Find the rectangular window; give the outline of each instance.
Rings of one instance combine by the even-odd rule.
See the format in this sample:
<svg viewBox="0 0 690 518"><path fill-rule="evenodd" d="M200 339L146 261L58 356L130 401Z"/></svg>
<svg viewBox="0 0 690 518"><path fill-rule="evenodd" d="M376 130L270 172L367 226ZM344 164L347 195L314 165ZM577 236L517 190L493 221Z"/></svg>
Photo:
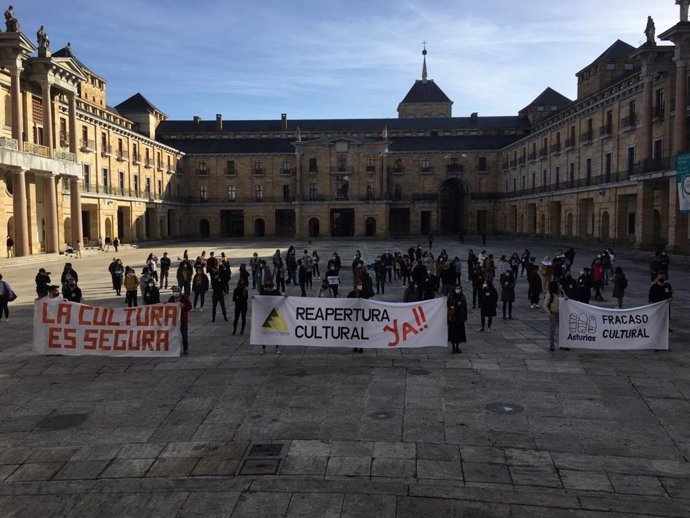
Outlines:
<svg viewBox="0 0 690 518"><path fill-rule="evenodd" d="M90 172L90 165L86 164L83 164L83 179L84 185L88 187L91 183Z"/></svg>
<svg viewBox="0 0 690 518"><path fill-rule="evenodd" d="M318 193L317 184L315 183L310 183L309 186L309 199L312 200L317 200L318 198Z"/></svg>
<svg viewBox="0 0 690 518"><path fill-rule="evenodd" d="M547 170L543 170L542 175L542 185L544 188L547 184Z"/></svg>
<svg viewBox="0 0 690 518"><path fill-rule="evenodd" d="M655 96L654 117L658 119L663 119L665 110L665 99L664 90L665 89L661 88L656 90Z"/></svg>
<svg viewBox="0 0 690 518"><path fill-rule="evenodd" d="M229 176L233 176L236 174L235 171L235 161L233 160L228 160L226 163L226 167L225 174Z"/></svg>
<svg viewBox="0 0 690 518"><path fill-rule="evenodd" d="M200 201L204 202L207 201L208 197L208 188L206 184L202 184L201 186L200 184Z"/></svg>
<svg viewBox="0 0 690 518"><path fill-rule="evenodd" d="M69 141L67 130L67 122L65 118L60 118L59 127L59 137L61 145L65 147L69 144L68 139Z"/></svg>
<svg viewBox="0 0 690 518"><path fill-rule="evenodd" d="M291 202L291 198L290 185L285 184L287 185L283 185L283 201L286 202Z"/></svg>
<svg viewBox="0 0 690 518"><path fill-rule="evenodd" d="M208 167L206 162L202 160L202 161L199 162L199 168L198 173L200 176L204 176L208 175Z"/></svg>
<svg viewBox="0 0 690 518"><path fill-rule="evenodd" d="M139 196L139 176L135 174L133 177L133 181L134 185L133 184L135 196Z"/></svg>
<svg viewBox="0 0 690 518"><path fill-rule="evenodd" d="M163 192L162 186L162 182L163 181L159 180L157 182L157 191L159 196L162 196L162 190Z"/></svg>
<svg viewBox="0 0 690 518"><path fill-rule="evenodd" d="M107 168L103 168L102 171L102 183L105 188L107 188L109 185L109 173Z"/></svg>
<svg viewBox="0 0 690 518"><path fill-rule="evenodd" d="M253 173L256 175L261 175L264 173L263 168L262 161L260 160L255 160L254 163Z"/></svg>
<svg viewBox="0 0 690 518"><path fill-rule="evenodd" d="M291 161L289 160L284 160L282 164L282 173L285 174L291 174Z"/></svg>
<svg viewBox="0 0 690 518"><path fill-rule="evenodd" d="M228 201L236 201L236 186L234 185L228 185L227 188Z"/></svg>
<svg viewBox="0 0 690 518"><path fill-rule="evenodd" d="M555 171L555 188L558 189L559 189L560 179L560 166L556 166Z"/></svg>
<svg viewBox="0 0 690 518"><path fill-rule="evenodd" d="M259 202L263 201L264 197L264 190L262 185L255 185L255 201Z"/></svg>
<svg viewBox="0 0 690 518"><path fill-rule="evenodd" d="M635 217L635 213L628 213L628 234L633 235L635 234L636 221Z"/></svg>
<svg viewBox="0 0 690 518"><path fill-rule="evenodd" d="M123 194L125 187L125 175L124 171L120 171L118 172L119 182L120 194Z"/></svg>
<svg viewBox="0 0 690 518"><path fill-rule="evenodd" d="M532 185L532 191L534 192L536 185L536 173L532 173L531 181Z"/></svg>
<svg viewBox="0 0 690 518"><path fill-rule="evenodd" d="M135 163L139 162L139 157L137 144L133 144L132 150L133 154L132 158Z"/></svg>
<svg viewBox="0 0 690 518"><path fill-rule="evenodd" d="M513 178L513 191L516 192L517 190L517 182L516 178Z"/></svg>
<svg viewBox="0 0 690 518"><path fill-rule="evenodd" d="M605 181L607 183L611 181L612 165L612 154L610 153L606 153L604 159Z"/></svg>
<svg viewBox="0 0 690 518"><path fill-rule="evenodd" d="M652 156L655 161L659 161L662 159L663 145L662 147L663 142L662 139L657 139L653 141L653 145Z"/></svg>
<svg viewBox="0 0 690 518"><path fill-rule="evenodd" d="M367 160L366 167L366 171L369 172L375 172L376 168L376 158L374 157L367 157L366 162Z"/></svg>
<svg viewBox="0 0 690 518"><path fill-rule="evenodd" d="M373 184L367 184L366 191L366 195L367 199L372 200L375 198L375 190Z"/></svg>
<svg viewBox="0 0 690 518"><path fill-rule="evenodd" d="M525 176L522 176L522 182L521 189L524 191L526 187L526 180Z"/></svg>
<svg viewBox="0 0 690 518"><path fill-rule="evenodd" d="M478 161L477 170L481 172L486 172L487 170L487 158L483 156L479 156L481 157L478 157Z"/></svg>
<svg viewBox="0 0 690 518"><path fill-rule="evenodd" d="M628 148L627 153L627 171L630 175L634 172L635 158L635 148L636 147L632 146Z"/></svg>
<svg viewBox="0 0 690 518"><path fill-rule="evenodd" d="M347 155L344 153L339 153L337 156L337 171L339 172L343 172L347 170Z"/></svg>
<svg viewBox="0 0 690 518"><path fill-rule="evenodd" d="M308 172L310 173L314 173L318 172L317 159L318 158L312 157L310 158L309 159L309 167Z"/></svg>
<svg viewBox="0 0 690 518"><path fill-rule="evenodd" d="M592 159L587 157L586 162L586 185L591 185L592 173Z"/></svg>
<svg viewBox="0 0 690 518"><path fill-rule="evenodd" d="M573 161L569 165L569 175L570 187L574 189L575 183L575 165Z"/></svg>
<svg viewBox="0 0 690 518"><path fill-rule="evenodd" d="M145 186L145 192L149 197L151 194L151 179L147 177L146 179Z"/></svg>
<svg viewBox="0 0 690 518"><path fill-rule="evenodd" d="M431 172L431 163L429 159L422 159L421 162L421 166L422 172Z"/></svg>

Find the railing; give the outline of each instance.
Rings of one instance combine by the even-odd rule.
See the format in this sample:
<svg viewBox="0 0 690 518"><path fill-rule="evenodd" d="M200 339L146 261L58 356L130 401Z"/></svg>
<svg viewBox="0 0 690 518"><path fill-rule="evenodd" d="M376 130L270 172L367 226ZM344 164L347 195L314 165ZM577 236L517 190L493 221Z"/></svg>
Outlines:
<svg viewBox="0 0 690 518"><path fill-rule="evenodd" d="M625 131L626 130L634 129L636 126L636 118L635 114L630 116L626 117L621 120L621 130Z"/></svg>
<svg viewBox="0 0 690 518"><path fill-rule="evenodd" d="M23 147L25 152L34 155L43 157L48 158L50 157L50 151L48 147L33 143L24 142Z"/></svg>
<svg viewBox="0 0 690 518"><path fill-rule="evenodd" d="M551 145L550 149L551 153L560 153L561 151L561 145L560 143L556 143L556 144Z"/></svg>
<svg viewBox="0 0 690 518"><path fill-rule="evenodd" d="M421 173L424 174L432 174L433 172L433 168L431 167L422 167L421 169Z"/></svg>
<svg viewBox="0 0 690 518"><path fill-rule="evenodd" d="M520 165L525 164L526 160L526 157L524 156L522 156L518 158L518 164Z"/></svg>
<svg viewBox="0 0 690 518"><path fill-rule="evenodd" d="M665 171L675 169L676 165L676 156L672 157L664 157L653 159L649 159L638 161L633 168L633 174L638 175L652 172Z"/></svg>
<svg viewBox="0 0 690 518"><path fill-rule="evenodd" d="M209 170L205 168L199 168L197 171L197 175L200 176L208 176L209 174Z"/></svg>
<svg viewBox="0 0 690 518"><path fill-rule="evenodd" d="M158 163L156 168L158 172L162 172L164 169L163 164L161 164L160 162Z"/></svg>
<svg viewBox="0 0 690 518"><path fill-rule="evenodd" d="M142 157L140 154L136 153L132 155L132 163L135 165L140 165L142 162Z"/></svg>
<svg viewBox="0 0 690 518"><path fill-rule="evenodd" d="M236 175L236 171L235 168L226 168L224 171L225 176L234 176Z"/></svg>
<svg viewBox="0 0 690 518"><path fill-rule="evenodd" d="M531 162L536 160L536 152L532 152L528 153L528 160Z"/></svg>
<svg viewBox="0 0 690 518"><path fill-rule="evenodd" d="M112 153L112 147L108 144L103 144L101 148L101 156L104 157L110 157Z"/></svg>
<svg viewBox="0 0 690 518"><path fill-rule="evenodd" d="M295 169L289 168L284 168L283 170L282 168L280 174L284 176L288 176L296 174L295 173Z"/></svg>
<svg viewBox="0 0 690 518"><path fill-rule="evenodd" d="M80 148L82 152L91 152L95 151L95 142L94 140L86 139L81 139L80 142Z"/></svg>
<svg viewBox="0 0 690 518"><path fill-rule="evenodd" d="M55 150L54 153L54 158L56 159L74 162L76 162L76 156L73 152L59 150Z"/></svg>
<svg viewBox="0 0 690 518"><path fill-rule="evenodd" d="M593 131L589 131L582 133L580 138L581 140L581 144L583 145L587 144L591 144L593 140Z"/></svg>
<svg viewBox="0 0 690 518"><path fill-rule="evenodd" d="M658 122L660 122L664 120L665 116L665 111L663 106L661 107L655 107L653 117L653 121Z"/></svg>
<svg viewBox="0 0 690 518"><path fill-rule="evenodd" d="M367 165L365 170L367 171L365 172L374 172L376 171L376 167L373 165Z"/></svg>
<svg viewBox="0 0 690 518"><path fill-rule="evenodd" d="M150 158L145 158L144 161L144 167L148 169L152 168L154 164L153 160Z"/></svg>
<svg viewBox="0 0 690 518"><path fill-rule="evenodd" d="M119 161L126 161L129 159L129 155L128 151L124 150L117 150L116 159Z"/></svg>
<svg viewBox="0 0 690 518"><path fill-rule="evenodd" d="M252 175L257 176L263 176L264 174L264 169L262 168L254 168L252 171Z"/></svg>
<svg viewBox="0 0 690 518"><path fill-rule="evenodd" d="M513 159L511 160L510 161L510 166L511 168L515 168L517 165L517 159Z"/></svg>
<svg viewBox="0 0 690 518"><path fill-rule="evenodd" d="M607 124L602 126L601 125L599 134L601 138L611 137L613 133L613 125L611 124Z"/></svg>
<svg viewBox="0 0 690 518"><path fill-rule="evenodd" d="M8 138L4 137L0 137L0 148L8 149L11 150L18 151L19 149L18 141L15 139ZM26 142L24 147L26 148Z"/></svg>
<svg viewBox="0 0 690 518"><path fill-rule="evenodd" d="M539 150L539 157L542 158L546 157L547 155L547 148L545 147Z"/></svg>
<svg viewBox="0 0 690 518"><path fill-rule="evenodd" d="M564 148L566 149L573 148L575 145L575 141L574 137L573 139L568 138L570 139L566 139L565 142Z"/></svg>
<svg viewBox="0 0 690 518"><path fill-rule="evenodd" d="M310 167L308 170L308 174L312 174L311 175L319 173L318 172L318 167Z"/></svg>
<svg viewBox="0 0 690 518"><path fill-rule="evenodd" d="M69 134L67 133L60 133L59 138L60 146L63 147L69 147L70 143L69 142Z"/></svg>

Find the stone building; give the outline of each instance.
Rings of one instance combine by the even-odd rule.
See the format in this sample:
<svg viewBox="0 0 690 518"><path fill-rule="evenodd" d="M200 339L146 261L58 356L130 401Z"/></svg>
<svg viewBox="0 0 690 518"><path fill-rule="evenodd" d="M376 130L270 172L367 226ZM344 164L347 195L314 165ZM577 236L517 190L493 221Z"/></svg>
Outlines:
<svg viewBox="0 0 690 518"><path fill-rule="evenodd" d="M571 100L548 87L515 116L453 116L453 102L428 75L425 48L421 74L397 107L397 117L380 119L292 120L285 113L273 120L201 120L172 120L139 93L111 109L106 103L106 81L77 60L69 46L51 54L45 34L40 31L38 48L17 30L0 33L0 87L7 101L0 141L0 227L14 237L18 255L61 249L64 243L118 235L126 241L172 237L239 237L402 236L435 233L500 233L644 248L663 246L677 252L690 253L688 215L680 210L676 180L676 158L687 151L687 80L690 57L690 24L687 19L689 0L680 0L680 22L658 36L671 44L657 44L653 22L648 20L646 43L637 48L618 40L578 73L578 98Z"/></svg>

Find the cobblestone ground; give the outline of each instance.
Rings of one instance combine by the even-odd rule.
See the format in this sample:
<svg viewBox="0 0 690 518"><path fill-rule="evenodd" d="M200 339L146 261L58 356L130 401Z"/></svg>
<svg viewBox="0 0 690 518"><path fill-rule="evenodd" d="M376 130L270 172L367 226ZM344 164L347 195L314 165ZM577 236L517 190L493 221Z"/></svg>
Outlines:
<svg viewBox="0 0 690 518"><path fill-rule="evenodd" d="M64 257L0 260L0 271L19 294L8 320L0 322L0 516L37 516L370 517L555 517L690 516L690 354L688 350L688 264L674 257L670 277L675 289L670 352L548 351L548 322L542 311L528 308L525 278L518 279L515 320L495 320L492 334L479 334L479 312L471 310L463 355L450 355L446 349L369 350L357 355L346 349L286 347L282 355L259 355L260 347L250 346L248 334L231 336L231 323L211 323L210 310L190 314L190 356L167 359L38 356L31 352L33 279L38 267L45 266L59 279ZM256 251L264 257L291 243L269 241L157 244L137 249L124 247L118 255L124 263L141 267L150 250L176 258L187 247L194 257L203 249L229 254L233 267ZM87 250L82 259L73 260L87 303L111 306L124 305L111 291L107 267L114 254ZM338 249L347 271L356 248L369 260L386 248L405 251L414 242L402 240L294 242L298 250L318 248L323 259ZM438 237L433 246L465 259L469 247L499 255L529 248L539 257L554 252L555 243L521 240L459 243ZM625 305L631 307L647 302L649 253L620 250L617 259L630 279ZM403 289L395 282L380 299L401 301ZM594 252L577 246L576 268L590 262ZM614 307L607 287L603 306Z"/></svg>

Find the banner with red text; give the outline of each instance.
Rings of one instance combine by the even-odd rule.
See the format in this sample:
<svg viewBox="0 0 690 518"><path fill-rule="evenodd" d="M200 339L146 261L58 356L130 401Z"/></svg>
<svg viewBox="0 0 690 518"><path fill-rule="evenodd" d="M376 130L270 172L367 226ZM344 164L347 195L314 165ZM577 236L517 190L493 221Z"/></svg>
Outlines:
<svg viewBox="0 0 690 518"><path fill-rule="evenodd" d="M645 349L666 350L669 346L669 305L667 301L628 309L609 309L561 298L559 316L559 347L612 350L641 350Z"/></svg>
<svg viewBox="0 0 690 518"><path fill-rule="evenodd" d="M180 306L176 304L160 304L128 308L106 308L68 302L57 299L40 299L35 302L34 311L33 351L43 354L122 356L143 357L166 356L179 356L181 343L180 324Z"/></svg>
<svg viewBox="0 0 690 518"><path fill-rule="evenodd" d="M447 319L446 298L441 298L411 303L391 303L365 299L262 296L254 296L252 302L252 311L250 343L256 345L287 345L331 347L386 348L412 348L447 345Z"/></svg>

